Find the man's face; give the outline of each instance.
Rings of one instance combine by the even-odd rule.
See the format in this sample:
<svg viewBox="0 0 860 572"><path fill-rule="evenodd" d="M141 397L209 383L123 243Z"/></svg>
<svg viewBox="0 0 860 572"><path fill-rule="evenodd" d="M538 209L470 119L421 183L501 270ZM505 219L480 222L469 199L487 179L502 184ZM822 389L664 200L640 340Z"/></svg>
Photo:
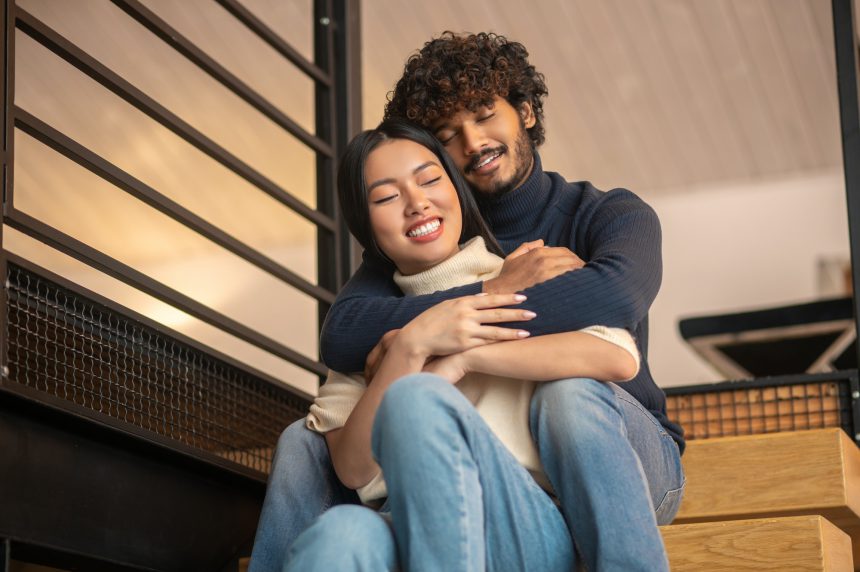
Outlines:
<svg viewBox="0 0 860 572"><path fill-rule="evenodd" d="M433 126L434 134L443 144L473 189L478 192L500 196L519 187L529 176L533 162L533 151L531 141L526 130L536 123L530 104L524 103L519 111L503 98L496 96L490 105L481 107L474 111L463 110Z"/></svg>

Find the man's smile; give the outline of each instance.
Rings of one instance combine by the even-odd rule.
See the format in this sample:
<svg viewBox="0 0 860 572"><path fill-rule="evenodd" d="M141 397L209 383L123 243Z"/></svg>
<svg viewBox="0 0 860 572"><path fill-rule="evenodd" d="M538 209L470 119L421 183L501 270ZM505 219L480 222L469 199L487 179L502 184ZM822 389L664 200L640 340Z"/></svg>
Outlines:
<svg viewBox="0 0 860 572"><path fill-rule="evenodd" d="M501 157L507 150L505 146L502 146L497 148L488 150L475 157L467 166L464 170L466 174L474 173L479 174L484 174L492 170L497 164L497 159Z"/></svg>

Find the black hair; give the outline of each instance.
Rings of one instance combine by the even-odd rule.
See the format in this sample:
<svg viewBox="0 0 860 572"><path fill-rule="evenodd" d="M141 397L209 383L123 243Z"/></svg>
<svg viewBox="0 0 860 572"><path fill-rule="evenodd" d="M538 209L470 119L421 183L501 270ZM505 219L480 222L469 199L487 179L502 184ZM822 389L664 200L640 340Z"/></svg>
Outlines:
<svg viewBox="0 0 860 572"><path fill-rule="evenodd" d="M467 183L442 145L429 131L408 121L396 117L382 122L374 129L364 131L351 140L341 158L337 178L337 189L341 212L351 233L365 250L366 255L393 268L393 263L379 247L374 237L370 222L365 166L368 157L382 142L395 139L410 140L428 149L436 155L455 188L462 213L462 231L458 242L462 243L476 236L482 236L489 251L503 257L503 252L482 216Z"/></svg>

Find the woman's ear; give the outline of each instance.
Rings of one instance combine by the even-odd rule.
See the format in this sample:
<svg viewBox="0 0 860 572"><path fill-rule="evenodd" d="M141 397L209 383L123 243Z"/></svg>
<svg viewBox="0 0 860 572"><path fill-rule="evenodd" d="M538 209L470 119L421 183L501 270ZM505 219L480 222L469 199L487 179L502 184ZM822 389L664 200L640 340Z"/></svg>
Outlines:
<svg viewBox="0 0 860 572"><path fill-rule="evenodd" d="M520 116L524 124L527 129L533 127L536 122L536 118L531 104L529 101L525 101L520 105L519 110Z"/></svg>

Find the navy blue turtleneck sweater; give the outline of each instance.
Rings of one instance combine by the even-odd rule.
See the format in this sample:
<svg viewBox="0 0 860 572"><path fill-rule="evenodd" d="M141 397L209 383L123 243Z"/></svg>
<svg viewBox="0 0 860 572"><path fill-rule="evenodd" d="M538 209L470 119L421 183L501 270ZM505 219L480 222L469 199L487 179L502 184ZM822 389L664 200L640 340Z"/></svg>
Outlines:
<svg viewBox="0 0 860 572"><path fill-rule="evenodd" d="M662 274L660 225L656 213L632 192L620 188L603 193L588 182L567 183L558 173L543 172L539 156L535 155L533 171L522 186L498 199L478 200L481 210L504 251L509 253L524 242L543 239L548 246L566 246L586 262L585 266L524 290L529 299L520 306L536 312L537 317L529 322L528 328L532 335L567 332L595 325L627 328L634 335L643 358L639 375L622 386L654 415L684 452L683 429L666 419L665 395L654 383L647 362L648 334L648 311L659 289ZM324 323L320 345L322 360L332 369L345 372L362 371L367 355L386 331L402 327L424 310L446 299L479 293L483 284L478 283L428 295L405 297L393 281L391 272L366 259L339 294Z"/></svg>

